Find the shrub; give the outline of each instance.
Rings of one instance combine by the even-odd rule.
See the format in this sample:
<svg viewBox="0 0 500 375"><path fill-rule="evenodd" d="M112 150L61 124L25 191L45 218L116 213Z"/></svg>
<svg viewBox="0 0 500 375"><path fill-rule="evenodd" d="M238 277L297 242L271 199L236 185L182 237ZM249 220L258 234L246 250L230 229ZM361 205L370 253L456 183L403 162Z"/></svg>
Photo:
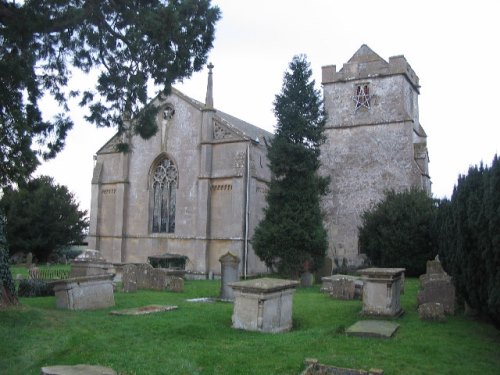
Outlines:
<svg viewBox="0 0 500 375"><path fill-rule="evenodd" d="M436 235L433 229L437 211L436 201L427 195L424 191L413 189L400 193L392 191L387 192L385 198L374 206L372 210L366 211L362 214L362 224L359 230L359 243L361 252L366 254L370 259L373 265L381 267L404 267L408 276L416 276L425 273L426 261L434 258L437 252Z"/></svg>
<svg viewBox="0 0 500 375"><path fill-rule="evenodd" d="M20 281L18 291L18 297L34 297L53 296L54 294L53 287L48 283L42 280L32 279L25 279Z"/></svg>

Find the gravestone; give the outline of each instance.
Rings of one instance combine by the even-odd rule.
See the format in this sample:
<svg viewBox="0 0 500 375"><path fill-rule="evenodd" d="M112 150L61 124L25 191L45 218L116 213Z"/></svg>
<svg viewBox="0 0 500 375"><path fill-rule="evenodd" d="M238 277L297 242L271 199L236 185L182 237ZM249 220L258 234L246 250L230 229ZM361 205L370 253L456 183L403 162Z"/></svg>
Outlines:
<svg viewBox="0 0 500 375"><path fill-rule="evenodd" d="M175 270L171 270L158 268L154 268L149 264L144 263L142 264L127 264L122 267L122 279L124 292L134 292L140 289L167 290L175 292L182 292L184 289L184 282L183 278L177 276L178 272Z"/></svg>
<svg viewBox="0 0 500 375"><path fill-rule="evenodd" d="M421 320L444 321L445 319L445 312L444 307L441 303L433 302L430 302L419 305L418 310L419 316Z"/></svg>
<svg viewBox="0 0 500 375"><path fill-rule="evenodd" d="M154 269L153 268L150 264L145 263L141 263L141 264L136 265L137 269L136 273L137 279L137 288L140 289L149 289L150 287L150 271Z"/></svg>
<svg viewBox="0 0 500 375"><path fill-rule="evenodd" d="M420 276L420 289L417 295L417 299L418 305L420 305L431 302L439 303L443 306L445 314L453 315L455 311L455 288L452 282L452 278L444 271L439 261L437 260L427 261L426 274Z"/></svg>
<svg viewBox="0 0 500 375"><path fill-rule="evenodd" d="M166 289L169 291L174 292L183 292L184 290L184 280L182 277L172 276L168 276L167 279Z"/></svg>
<svg viewBox="0 0 500 375"><path fill-rule="evenodd" d="M132 264L127 264L122 267L122 275L123 291L128 293L132 293L137 291L137 269L136 265Z"/></svg>
<svg viewBox="0 0 500 375"><path fill-rule="evenodd" d="M335 299L347 300L351 300L355 298L356 291L355 280L348 278L337 278L339 279L332 280L330 292L330 296Z"/></svg>
<svg viewBox="0 0 500 375"><path fill-rule="evenodd" d="M351 280L354 284L354 289L355 287L353 299L362 299L363 287L363 282L362 277L358 276L339 274L335 274L321 279L322 283L320 291L326 293L330 294L335 299L338 292L336 290L332 295L332 290L334 289L334 285L340 280ZM335 289L337 290L340 288L336 284ZM342 291L342 295L345 295L346 293ZM343 298L341 296L337 298Z"/></svg>
<svg viewBox="0 0 500 375"><path fill-rule="evenodd" d="M234 295L233 290L228 284L239 281L239 265L240 261L239 257L229 252L228 252L220 257L219 261L221 264L221 280L220 299L225 300L234 300Z"/></svg>
<svg viewBox="0 0 500 375"><path fill-rule="evenodd" d="M396 317L403 314L403 310L400 304L401 284L401 278L406 269L403 268L369 268L358 271L363 277L364 282L363 291L363 305L362 314L369 316L392 317Z"/></svg>
<svg viewBox="0 0 500 375"><path fill-rule="evenodd" d="M235 299L232 318L233 328L252 331L269 332L275 333L287 331L292 328L292 318L293 294L299 283L296 281L279 279L264 278L237 282L228 284L233 288Z"/></svg>
<svg viewBox="0 0 500 375"><path fill-rule="evenodd" d="M112 281L113 277L112 273L107 275L89 276L68 279L56 281L52 283L56 299L56 308L74 310L90 310L104 308L114 306L114 301L113 286Z"/></svg>

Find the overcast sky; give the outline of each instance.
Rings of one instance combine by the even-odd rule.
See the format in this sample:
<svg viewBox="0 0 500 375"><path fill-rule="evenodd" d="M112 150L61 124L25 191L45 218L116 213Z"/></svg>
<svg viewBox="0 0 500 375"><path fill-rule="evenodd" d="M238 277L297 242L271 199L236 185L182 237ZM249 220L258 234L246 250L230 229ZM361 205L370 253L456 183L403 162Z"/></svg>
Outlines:
<svg viewBox="0 0 500 375"><path fill-rule="evenodd" d="M222 10L222 18L217 25L216 39L208 60L214 64L214 104L216 108L272 132L275 121L272 111L272 103L282 84L283 74L294 55L303 53L307 55L317 84L320 89L322 66L336 64L338 71L363 43L387 61L390 56L404 55L420 79L421 90L419 99L420 121L427 133L433 196L438 197L450 197L459 174L465 174L470 166L483 161L489 165L496 153L500 153L500 123L498 115L500 103L495 100L500 87L500 75L497 71L499 63L500 2L495 0L451 1L358 0L354 1L312 0L213 0ZM97 129L83 120L84 110L73 104L71 115L76 124L68 137L65 149L55 160L46 163L37 170L37 174L52 175L59 184L66 185L76 196L82 209L89 210L93 155L115 132L110 129ZM206 69L176 87L189 96L204 102L207 82ZM75 75L74 86L83 86L89 79ZM50 106L46 105L46 115L51 116Z"/></svg>

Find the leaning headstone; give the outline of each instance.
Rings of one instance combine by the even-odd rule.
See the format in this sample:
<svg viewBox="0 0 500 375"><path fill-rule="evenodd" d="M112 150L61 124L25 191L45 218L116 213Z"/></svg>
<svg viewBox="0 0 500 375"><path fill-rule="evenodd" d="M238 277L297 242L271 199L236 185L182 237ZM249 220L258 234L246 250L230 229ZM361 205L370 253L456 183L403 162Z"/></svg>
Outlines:
<svg viewBox="0 0 500 375"><path fill-rule="evenodd" d="M445 320L445 312L444 307L442 304L435 302L430 302L419 305L418 310L419 316L421 320L441 321Z"/></svg>
<svg viewBox="0 0 500 375"><path fill-rule="evenodd" d="M220 257L219 261L221 264L221 280L220 299L225 300L234 300L234 295L233 290L228 284L239 281L239 268L240 258L230 252L228 252Z"/></svg>
<svg viewBox="0 0 500 375"><path fill-rule="evenodd" d="M128 293L132 293L137 291L137 269L136 265L132 264L127 264L122 267L122 275L123 291Z"/></svg>
<svg viewBox="0 0 500 375"><path fill-rule="evenodd" d="M70 365L47 366L41 368L41 374L44 375L118 375L112 368L100 366L81 364L72 366Z"/></svg>

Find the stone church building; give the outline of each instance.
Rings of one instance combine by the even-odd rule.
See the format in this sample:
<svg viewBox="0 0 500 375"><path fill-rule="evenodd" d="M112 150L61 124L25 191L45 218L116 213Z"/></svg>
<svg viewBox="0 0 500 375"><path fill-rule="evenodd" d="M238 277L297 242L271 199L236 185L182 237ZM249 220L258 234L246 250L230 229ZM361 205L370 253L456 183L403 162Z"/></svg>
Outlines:
<svg viewBox="0 0 500 375"><path fill-rule="evenodd" d="M206 102L202 104L174 89L168 97L157 97L151 104L159 108L157 119L159 131L148 141L133 135L116 135L97 152L92 182L92 194L90 218L89 247L100 250L107 260L116 263L145 262L150 255L175 254L187 256L186 269L197 275L220 274L219 258L229 251L241 258L240 275L251 275L268 271L252 250L251 240L254 229L262 218L268 182L270 178L265 142L272 138L272 134L218 110L213 106L212 83L212 65L209 68ZM391 189L399 191L415 186L430 192L426 135L418 120L418 78L403 56L391 57L388 63L364 44L337 73L335 66L324 66L322 74L325 106L328 116L326 132L327 140L322 149L322 173L331 176L330 194L323 200L325 224L329 234L328 258L359 264L357 233L361 213L383 197L384 191ZM130 153L116 152L116 144L124 141L130 144Z"/></svg>

